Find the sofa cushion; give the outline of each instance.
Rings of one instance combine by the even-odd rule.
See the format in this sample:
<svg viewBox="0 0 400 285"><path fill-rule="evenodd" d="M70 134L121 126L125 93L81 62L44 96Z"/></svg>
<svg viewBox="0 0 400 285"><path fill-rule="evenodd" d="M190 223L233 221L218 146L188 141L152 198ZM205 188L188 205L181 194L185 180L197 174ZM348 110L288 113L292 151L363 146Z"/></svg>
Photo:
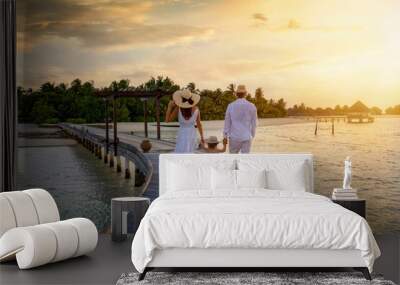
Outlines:
<svg viewBox="0 0 400 285"><path fill-rule="evenodd" d="M53 198L50 193L43 189L30 189L22 191L22 192L29 195L34 204L39 221L38 220L39 224L55 222L60 220L59 212L56 204Z"/></svg>
<svg viewBox="0 0 400 285"><path fill-rule="evenodd" d="M46 224L24 227L19 227L8 230L0 239L0 261L9 259L16 256L17 262L20 269L27 269L62 260L86 254L95 249L98 241L98 233L96 227L90 220L82 218L75 218L73 219Z"/></svg>
<svg viewBox="0 0 400 285"><path fill-rule="evenodd" d="M16 227L17 226L13 210L10 203L7 198L0 194L0 237L6 232L11 229Z"/></svg>
<svg viewBox="0 0 400 285"><path fill-rule="evenodd" d="M34 204L32 200L29 195L28 195L22 191L12 191L8 192L4 192L0 195L7 199L13 211L15 222L16 220L16 226L19 227L37 225L39 221L36 209Z"/></svg>

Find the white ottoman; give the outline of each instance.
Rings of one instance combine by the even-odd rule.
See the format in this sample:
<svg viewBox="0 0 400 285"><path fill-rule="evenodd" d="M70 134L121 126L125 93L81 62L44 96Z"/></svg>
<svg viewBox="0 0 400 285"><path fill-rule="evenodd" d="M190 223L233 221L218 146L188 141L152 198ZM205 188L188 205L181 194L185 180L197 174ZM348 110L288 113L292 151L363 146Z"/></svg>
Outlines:
<svg viewBox="0 0 400 285"><path fill-rule="evenodd" d="M0 193L0 261L10 260L16 258L20 269L26 269L83 255L93 251L96 247L98 239L98 233L96 227L90 220L83 218L76 218L63 221L59 221L59 215L57 207L53 199L49 193L42 189L33 189L31 190Z"/></svg>

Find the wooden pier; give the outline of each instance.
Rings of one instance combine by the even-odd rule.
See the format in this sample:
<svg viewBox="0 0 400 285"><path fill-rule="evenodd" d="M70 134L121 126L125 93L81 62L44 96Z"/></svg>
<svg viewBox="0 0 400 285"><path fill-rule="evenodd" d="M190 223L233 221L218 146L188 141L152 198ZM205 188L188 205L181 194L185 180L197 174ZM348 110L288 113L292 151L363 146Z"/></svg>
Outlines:
<svg viewBox="0 0 400 285"><path fill-rule="evenodd" d="M319 122L331 123L331 134L334 135L335 133L335 121L338 122L342 121L345 122L346 122L347 118L346 116L316 116L318 117L314 117L316 123L315 124L315 129L314 134L317 135L318 131L318 126Z"/></svg>
<svg viewBox="0 0 400 285"><path fill-rule="evenodd" d="M355 123L373 123L374 121L374 117L369 115L370 114L365 114L359 113L361 114L351 114L347 115L347 122L350 123L354 124Z"/></svg>
<svg viewBox="0 0 400 285"><path fill-rule="evenodd" d="M117 172L123 172L124 177L127 179L135 179L137 170L143 178L143 181L135 190L143 195L147 191L153 192L159 189L149 189L150 183L154 186L153 177L153 165L149 159L134 145L119 140L110 142L107 146L105 137L90 131L87 127L70 124L59 124L59 127L69 136L75 139L86 148L93 153L94 156L100 160L104 161L104 163ZM118 153L110 151L110 145L115 145L118 144Z"/></svg>
<svg viewBox="0 0 400 285"><path fill-rule="evenodd" d="M345 122L353 124L356 123L370 123L374 122L374 117L373 117L368 114L367 115L363 114L347 114L349 115L337 116L317 116L312 118L315 119L315 129L314 134L317 135L318 133L319 128L319 123L323 122L324 123L330 123L331 125L330 130L331 128L331 134L334 135L335 133L335 122Z"/></svg>

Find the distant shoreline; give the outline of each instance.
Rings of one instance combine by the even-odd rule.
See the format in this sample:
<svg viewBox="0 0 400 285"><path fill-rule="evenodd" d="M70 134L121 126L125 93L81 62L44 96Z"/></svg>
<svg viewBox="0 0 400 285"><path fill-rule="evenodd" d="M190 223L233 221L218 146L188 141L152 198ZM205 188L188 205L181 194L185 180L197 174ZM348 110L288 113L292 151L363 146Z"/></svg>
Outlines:
<svg viewBox="0 0 400 285"><path fill-rule="evenodd" d="M258 118L258 127L263 126L273 126L286 125L307 123L311 123L315 122L314 117L310 116L287 116L289 117L269 118ZM119 131L125 132L132 131L143 131L144 122L118 122ZM204 129L208 126L223 128L224 120L204 120L202 121ZM161 122L161 127L170 129L177 128L178 126L177 122L173 122L169 123ZM85 124L83 125L100 128L105 128L105 123L94 123L92 124ZM378 115L374 118L400 118L400 115ZM148 122L148 126L151 131L156 129L156 122ZM112 123L110 123L110 128L112 128Z"/></svg>
<svg viewBox="0 0 400 285"><path fill-rule="evenodd" d="M283 117L281 118L258 118L259 126L285 125L290 124L296 124L308 122L312 122L311 117ZM144 122L118 122L118 127L130 125L130 126L135 128L138 127L142 127L144 124ZM205 125L211 124L215 125L216 123L223 125L224 120L204 120L201 122ZM161 127L172 128L179 127L178 122L173 122L169 123L161 122ZM83 124L83 125L100 128L105 128L105 123L92 123L90 124ZM148 122L148 126L151 128L156 127L156 122ZM113 128L112 123L110 123L108 127Z"/></svg>

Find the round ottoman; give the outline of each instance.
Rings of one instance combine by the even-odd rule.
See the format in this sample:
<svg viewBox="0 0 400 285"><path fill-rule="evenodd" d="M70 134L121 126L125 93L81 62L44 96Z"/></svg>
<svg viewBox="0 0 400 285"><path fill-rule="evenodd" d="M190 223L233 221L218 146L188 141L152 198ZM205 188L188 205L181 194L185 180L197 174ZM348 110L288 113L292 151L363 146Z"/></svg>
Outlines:
<svg viewBox="0 0 400 285"><path fill-rule="evenodd" d="M122 241L126 239L128 234L135 234L139 226L141 220L144 216L150 204L150 199L143 197L121 197L117 198L113 198L111 202L111 219L112 241Z"/></svg>

